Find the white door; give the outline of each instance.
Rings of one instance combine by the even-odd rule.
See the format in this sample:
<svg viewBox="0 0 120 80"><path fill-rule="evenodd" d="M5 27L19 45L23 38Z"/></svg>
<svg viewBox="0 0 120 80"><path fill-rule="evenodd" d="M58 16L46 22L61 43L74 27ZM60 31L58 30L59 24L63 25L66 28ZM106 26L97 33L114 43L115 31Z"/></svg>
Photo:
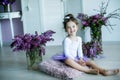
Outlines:
<svg viewBox="0 0 120 80"><path fill-rule="evenodd" d="M40 14L39 4L40 6L39 1L40 0L34 0L36 1L32 0L21 0L22 12L22 16L23 24L24 28L23 26L24 34L27 33L35 34L35 30L36 31L39 33L41 33L41 28L40 17L41 19Z"/></svg>
<svg viewBox="0 0 120 80"><path fill-rule="evenodd" d="M42 18L41 22L42 20L42 31L51 30L55 31L56 33L53 35L54 41L49 42L47 45L61 45L62 42L65 34L65 32L63 28L63 23L64 13L63 0L42 0L42 8L40 9L42 9L41 13L42 17L41 20Z"/></svg>

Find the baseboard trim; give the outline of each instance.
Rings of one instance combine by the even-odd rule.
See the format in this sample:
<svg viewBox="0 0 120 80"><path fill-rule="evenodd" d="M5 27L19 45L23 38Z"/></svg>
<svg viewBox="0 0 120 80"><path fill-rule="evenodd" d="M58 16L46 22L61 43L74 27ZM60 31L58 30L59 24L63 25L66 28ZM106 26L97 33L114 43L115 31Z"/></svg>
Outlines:
<svg viewBox="0 0 120 80"><path fill-rule="evenodd" d="M5 46L10 46L11 42L4 42L2 46L4 47Z"/></svg>
<svg viewBox="0 0 120 80"><path fill-rule="evenodd" d="M2 47L7 46L11 46L9 45L13 42L4 42L2 46ZM49 45L51 44L46 44L47 47L56 46L61 46L61 44L53 44Z"/></svg>
<svg viewBox="0 0 120 80"><path fill-rule="evenodd" d="M112 45L116 44L114 45L120 45L120 41L103 41L102 44L114 44Z"/></svg>
<svg viewBox="0 0 120 80"><path fill-rule="evenodd" d="M103 44L108 45L110 44L115 45L120 45L120 41L103 41L102 44L105 45ZM4 46L10 46L11 42L7 42L2 45ZM56 45L54 44L52 45L47 45L48 47L53 46L62 46L57 44Z"/></svg>

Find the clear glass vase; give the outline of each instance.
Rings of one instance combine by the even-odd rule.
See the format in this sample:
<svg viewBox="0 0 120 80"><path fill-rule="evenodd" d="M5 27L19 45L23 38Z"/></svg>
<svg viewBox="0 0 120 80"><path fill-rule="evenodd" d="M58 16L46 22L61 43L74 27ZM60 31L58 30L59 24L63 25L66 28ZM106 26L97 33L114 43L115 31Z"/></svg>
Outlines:
<svg viewBox="0 0 120 80"><path fill-rule="evenodd" d="M93 26L91 27L90 28L90 32L91 38L91 42L96 43L97 43L97 44L101 50L102 48L102 35L101 26L95 27L97 26ZM101 53L101 52L97 52L96 55L102 54ZM97 48L96 47L96 49L97 49Z"/></svg>
<svg viewBox="0 0 120 80"><path fill-rule="evenodd" d="M92 42L98 42L101 46L102 48L102 35L101 26L97 27L91 27L90 31L91 39Z"/></svg>
<svg viewBox="0 0 120 80"><path fill-rule="evenodd" d="M26 51L27 64L27 68L30 69L34 69L34 70L38 69L38 65L42 60L42 55L39 54L39 50L35 49L34 50Z"/></svg>

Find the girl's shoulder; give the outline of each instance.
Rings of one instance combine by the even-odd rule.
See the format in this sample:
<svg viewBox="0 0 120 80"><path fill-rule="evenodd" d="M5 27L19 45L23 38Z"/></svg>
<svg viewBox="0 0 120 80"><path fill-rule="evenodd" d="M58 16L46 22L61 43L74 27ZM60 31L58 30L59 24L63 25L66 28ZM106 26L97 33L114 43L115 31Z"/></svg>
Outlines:
<svg viewBox="0 0 120 80"><path fill-rule="evenodd" d="M64 42L71 43L71 42L70 38L66 37L65 37L63 41ZM77 40L78 42L82 42L82 38L79 36L77 36Z"/></svg>
<svg viewBox="0 0 120 80"><path fill-rule="evenodd" d="M82 41L82 39L79 35L78 37L77 35L78 41Z"/></svg>
<svg viewBox="0 0 120 80"><path fill-rule="evenodd" d="M71 42L69 38L67 37L63 39L65 40L62 41L62 44L70 44Z"/></svg>
<svg viewBox="0 0 120 80"><path fill-rule="evenodd" d="M66 42L67 41L68 42L72 41L67 37L65 37L63 41Z"/></svg>

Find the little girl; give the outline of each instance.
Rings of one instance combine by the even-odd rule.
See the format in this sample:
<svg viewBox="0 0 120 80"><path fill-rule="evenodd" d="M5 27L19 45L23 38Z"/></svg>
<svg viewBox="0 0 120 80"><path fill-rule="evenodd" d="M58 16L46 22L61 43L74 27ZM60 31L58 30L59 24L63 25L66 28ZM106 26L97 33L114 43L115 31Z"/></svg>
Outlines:
<svg viewBox="0 0 120 80"><path fill-rule="evenodd" d="M67 36L66 37L63 41L63 53L59 55L57 55L53 57L55 60L59 60L64 62L67 65L73 68L86 73L95 74L101 74L105 76L114 75L115 75L119 73L119 69L110 70L106 70L101 68L95 64L92 60L88 60L87 58L87 60L83 57L82 46L82 41L81 37L80 37L76 35L78 28L78 23L77 21L72 14L69 14L65 16L64 19L64 23L63 21L65 31L67 32Z"/></svg>

